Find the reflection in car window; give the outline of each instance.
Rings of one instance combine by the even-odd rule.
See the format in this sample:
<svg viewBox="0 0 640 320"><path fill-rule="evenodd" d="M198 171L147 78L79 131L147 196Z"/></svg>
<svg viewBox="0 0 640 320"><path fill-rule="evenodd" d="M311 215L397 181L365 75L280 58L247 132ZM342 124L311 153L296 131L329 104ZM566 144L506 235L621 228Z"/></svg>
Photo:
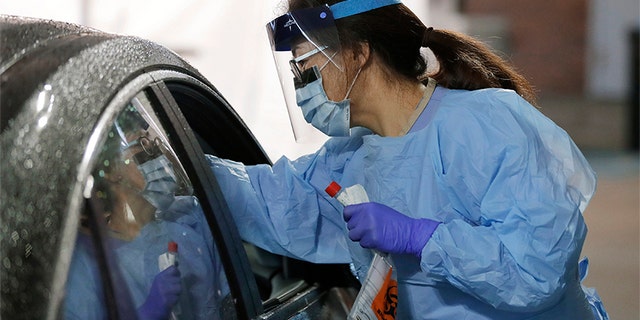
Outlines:
<svg viewBox="0 0 640 320"><path fill-rule="evenodd" d="M65 318L90 319L106 318L108 306L105 302L95 247L90 240L96 231L89 228L88 219L94 219L102 226L103 242L108 259L115 261L119 277L111 278L115 286L126 286L129 296L125 298L136 308L139 318L214 319L228 318L222 313L230 292L219 257L203 213L188 177L170 146L167 136L151 109L149 101L144 93L139 93L120 113L110 129L92 173L93 181L92 193L81 221L68 278L65 303ZM174 263L168 251L176 251L177 262Z"/></svg>

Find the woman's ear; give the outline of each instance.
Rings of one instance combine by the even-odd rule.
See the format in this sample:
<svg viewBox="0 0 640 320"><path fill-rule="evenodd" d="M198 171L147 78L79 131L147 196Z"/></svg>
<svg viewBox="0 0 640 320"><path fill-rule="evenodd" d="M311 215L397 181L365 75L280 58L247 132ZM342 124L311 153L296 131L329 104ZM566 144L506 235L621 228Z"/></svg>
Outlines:
<svg viewBox="0 0 640 320"><path fill-rule="evenodd" d="M370 60L371 56L371 48L368 42L360 42L356 47L356 48L353 52L353 58L359 68L363 68Z"/></svg>

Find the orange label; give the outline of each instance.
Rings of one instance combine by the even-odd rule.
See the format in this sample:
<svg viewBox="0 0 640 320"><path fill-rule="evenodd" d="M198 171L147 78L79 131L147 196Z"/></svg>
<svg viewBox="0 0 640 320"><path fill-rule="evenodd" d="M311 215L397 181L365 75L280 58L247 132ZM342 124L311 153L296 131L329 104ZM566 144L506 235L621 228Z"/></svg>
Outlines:
<svg viewBox="0 0 640 320"><path fill-rule="evenodd" d="M392 272L392 268L390 268L386 276L385 280L376 296L373 301L371 307L374 312L379 320L391 320L395 319L396 314L397 300L398 296L397 281L391 278Z"/></svg>

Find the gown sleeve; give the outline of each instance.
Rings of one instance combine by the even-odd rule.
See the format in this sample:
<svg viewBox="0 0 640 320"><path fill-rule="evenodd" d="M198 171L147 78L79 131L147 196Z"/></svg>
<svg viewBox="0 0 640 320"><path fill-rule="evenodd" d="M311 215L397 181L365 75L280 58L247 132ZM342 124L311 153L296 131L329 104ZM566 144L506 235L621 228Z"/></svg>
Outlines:
<svg viewBox="0 0 640 320"><path fill-rule="evenodd" d="M69 275L67 280L64 310L64 319L74 319L98 320L107 319L108 314L104 300L102 282L90 236L80 233L77 238L76 246L74 250L69 270Z"/></svg>
<svg viewBox="0 0 640 320"><path fill-rule="evenodd" d="M344 230L344 221L340 212L324 193L324 189L331 181L330 177L340 172L356 145L353 140L342 139L331 139L317 152L292 161L283 157L272 165L260 165L246 166L240 163L208 155L207 160L217 179L243 240L251 243L271 252L317 263L347 263L351 261Z"/></svg>
<svg viewBox="0 0 640 320"><path fill-rule="evenodd" d="M506 90L478 90L466 101L460 103L469 105L455 108L440 108L446 114L436 122L438 137L438 152L433 157L440 186L452 203L453 213L462 217L441 224L423 250L421 265L424 271L499 309L514 311L537 311L553 305L562 297L568 281L572 281L587 230L582 213L595 190L595 175L585 159L568 135L514 92Z"/></svg>

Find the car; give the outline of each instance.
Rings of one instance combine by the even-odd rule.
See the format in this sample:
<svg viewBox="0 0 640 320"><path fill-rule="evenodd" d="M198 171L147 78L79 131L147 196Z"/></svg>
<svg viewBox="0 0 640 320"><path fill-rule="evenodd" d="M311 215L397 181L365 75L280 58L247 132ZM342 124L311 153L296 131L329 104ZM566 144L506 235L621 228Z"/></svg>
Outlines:
<svg viewBox="0 0 640 320"><path fill-rule="evenodd" d="M270 164L270 160L247 126L215 87L184 59L162 45L136 37L109 33L76 24L41 19L3 15L0 19L0 282L0 317L6 319L32 319L83 318L136 319L141 313L141 303L148 303L149 287L165 267L176 264L169 257L177 254L181 294L171 316L196 319L345 319L360 287L346 264L315 264L271 253L241 240L223 194L234 190L221 190L207 162L207 154L248 164Z"/></svg>

